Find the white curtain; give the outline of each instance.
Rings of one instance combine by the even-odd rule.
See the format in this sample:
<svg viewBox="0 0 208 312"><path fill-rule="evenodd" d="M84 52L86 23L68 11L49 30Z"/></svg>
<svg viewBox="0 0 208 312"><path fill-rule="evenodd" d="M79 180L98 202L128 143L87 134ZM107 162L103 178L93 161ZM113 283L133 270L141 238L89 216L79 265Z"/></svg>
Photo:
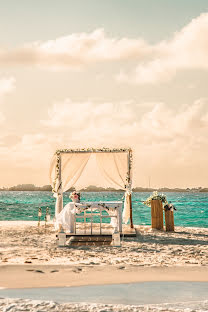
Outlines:
<svg viewBox="0 0 208 312"><path fill-rule="evenodd" d="M62 184L63 192L67 191L70 188L77 182L81 175L88 161L91 154L92 153L75 153L69 154L71 153L64 153L66 154L62 154L62 174L61 172L62 178Z"/></svg>
<svg viewBox="0 0 208 312"><path fill-rule="evenodd" d="M57 161L57 156L52 159L50 170L50 179L52 186L55 180L54 197L56 197L56 201L55 216L62 211L63 207L63 192L67 191L71 187L75 184L81 175L90 157L90 153L62 153L59 157L59 167L58 176L56 171Z"/></svg>
<svg viewBox="0 0 208 312"><path fill-rule="evenodd" d="M54 154L51 161L50 165L49 174L49 178L51 186L53 185L53 182L55 178L56 174L56 169L55 171L57 160L57 156L58 155Z"/></svg>
<svg viewBox="0 0 208 312"><path fill-rule="evenodd" d="M131 186L128 182L127 180L128 166L128 154L126 153L97 153L96 156L97 162L100 169L103 175L114 187L118 187L123 190L125 191L125 198L124 202L123 219L124 223L128 223L130 216L130 202Z"/></svg>
<svg viewBox="0 0 208 312"><path fill-rule="evenodd" d="M125 182L127 171L127 158L126 153L97 153L96 156L97 163L100 170L104 177L115 187L125 190Z"/></svg>

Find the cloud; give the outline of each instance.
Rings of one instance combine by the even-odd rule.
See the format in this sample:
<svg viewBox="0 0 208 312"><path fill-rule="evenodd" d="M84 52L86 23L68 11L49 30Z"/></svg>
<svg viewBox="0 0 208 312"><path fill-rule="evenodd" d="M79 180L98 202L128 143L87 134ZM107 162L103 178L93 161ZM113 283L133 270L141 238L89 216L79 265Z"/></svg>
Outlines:
<svg viewBox="0 0 208 312"><path fill-rule="evenodd" d="M137 38L135 39L122 37L118 38L107 36L103 29L97 29L90 33L76 33L43 42L31 42L12 50L0 49L0 64L3 66L13 66L18 65L39 66L45 68L56 70L69 69L79 69L93 64L107 62L121 62L121 71L116 76L117 81L139 84L153 84L168 81L174 77L178 71L185 70L208 70L208 44L207 40L208 32L208 13L204 13L194 19L182 29L176 33L168 40L161 41L155 44L150 44L143 38ZM128 59L134 63L134 69L129 72L125 72L125 67L129 65Z"/></svg>
<svg viewBox="0 0 208 312"><path fill-rule="evenodd" d="M24 46L11 50L0 50L0 64L5 65L36 65L56 69L74 68L99 62L112 61L117 61L129 59L138 59L151 52L150 47L143 39L115 38L107 37L103 29L97 29L90 33L76 33L44 42L34 42L26 44Z"/></svg>
<svg viewBox="0 0 208 312"><path fill-rule="evenodd" d="M10 164L15 164L15 168L18 167L22 167L26 168L27 167L42 168L47 165L46 161L48 153L50 153L50 144L47 139L46 135L42 133L37 133L35 134L25 134L21 137L13 135L7 136L1 138L2 144L2 152L1 157L2 161L10 162Z"/></svg>
<svg viewBox="0 0 208 312"><path fill-rule="evenodd" d="M205 13L194 19L185 27L174 35L172 39L168 41L162 41L151 47L153 52L148 60L144 60L144 62L138 64L135 70L131 73L127 74L122 71L115 77L119 82L124 82L140 84L153 84L168 81L174 77L179 70L193 70L197 69L202 70L208 70L208 43L207 39L208 35L208 13Z"/></svg>
<svg viewBox="0 0 208 312"><path fill-rule="evenodd" d="M12 91L15 87L15 79L14 77L10 77L8 78L0 78L0 97Z"/></svg>
<svg viewBox="0 0 208 312"><path fill-rule="evenodd" d="M175 110L171 109L164 103L147 103L145 112L141 113L141 105L130 101L119 103L93 103L92 101L84 102L74 102L69 99L65 99L62 103L55 103L49 110L48 115L48 119L41 121L42 125L53 133L58 134L62 137L64 141L77 146L80 141L81 144L92 145L107 144L116 145L132 145L141 150L146 148L156 150L158 155L158 161L160 160L161 152L159 152L161 146L169 151L174 152L171 147L183 150L185 145L189 149L193 148L201 142L205 146L208 153L208 144L206 136L208 129L208 99L200 99L188 106L183 106L176 114ZM185 157L191 159L191 154ZM146 107L144 102L143 107Z"/></svg>
<svg viewBox="0 0 208 312"><path fill-rule="evenodd" d="M92 147L127 147L132 146L134 154L134 171L135 185L145 185L145 177L151 176L155 185L179 186L196 185L207 185L207 165L208 143L207 139L208 127L208 99L200 99L188 105L181 105L177 112L166 104L161 102L149 103L137 103L130 101L113 103L109 102L96 102L90 101L76 102L66 98L63 102L55 103L49 108L48 117L41 121L41 131L35 134L26 132L21 138L9 137L10 146L6 144L7 139L3 139L0 145L1 165L2 170L10 164L11 168L15 167L15 172L22 168L30 181L40 181L40 177L47 183L48 170L51 158L55 150L59 148Z"/></svg>
<svg viewBox="0 0 208 312"><path fill-rule="evenodd" d="M12 77L8 77L10 78L0 78L0 102L1 104L1 100L3 96L12 91L15 87L15 79ZM0 111L0 125L4 123L6 118L5 117L4 113Z"/></svg>
<svg viewBox="0 0 208 312"><path fill-rule="evenodd" d="M44 126L49 127L51 131L55 131L59 129L67 134L68 139L70 139L70 144L76 142L81 139L81 137L86 138L86 144L101 144L108 138L110 144L115 143L113 138L117 133L117 128L119 125L119 137L123 131L125 136L128 135L128 128L131 128L135 118L135 109L137 109L137 105L132 106L130 101L119 103L115 103L107 102L99 103L91 101L81 102L74 102L70 99L66 99L61 103L54 103L48 112L48 119L40 121ZM81 142L83 144L82 139Z"/></svg>
<svg viewBox="0 0 208 312"><path fill-rule="evenodd" d="M25 133L22 137L9 136L1 137L2 145L0 142L0 154L1 160L0 164L1 178L1 186L29 183L34 183L38 185L49 184L48 178L48 173L50 162L51 157L54 152L54 147L50 145L50 141L46 135L42 133L38 133L34 134L30 133Z"/></svg>
<svg viewBox="0 0 208 312"><path fill-rule="evenodd" d="M3 124L4 120L5 122L5 117L3 113L1 111L0 113L0 125Z"/></svg>
<svg viewBox="0 0 208 312"><path fill-rule="evenodd" d="M14 134L8 134L6 135L1 137L0 140L0 145L4 145L8 147L11 147L15 145L20 141L21 141L21 137L18 136Z"/></svg>

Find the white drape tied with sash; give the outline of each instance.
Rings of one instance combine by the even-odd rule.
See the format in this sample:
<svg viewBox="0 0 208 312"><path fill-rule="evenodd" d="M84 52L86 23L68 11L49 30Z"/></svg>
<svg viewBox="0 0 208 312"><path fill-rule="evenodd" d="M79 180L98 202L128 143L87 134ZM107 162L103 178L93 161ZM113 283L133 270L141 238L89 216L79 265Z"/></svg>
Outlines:
<svg viewBox="0 0 208 312"><path fill-rule="evenodd" d="M63 193L73 186L77 182L81 175L87 163L91 153L81 153L79 154L66 154L54 155L51 166L50 175L51 185L55 187L53 187L54 196L56 199L55 217L59 212L60 213L63 208ZM58 163L58 168L54 170L57 165Z"/></svg>
<svg viewBox="0 0 208 312"><path fill-rule="evenodd" d="M127 223L130 217L130 203L131 185L130 178L132 178L128 176L128 161L126 153L97 153L96 156L98 165L103 175L111 184L116 186L125 191L124 209L123 212L123 223Z"/></svg>

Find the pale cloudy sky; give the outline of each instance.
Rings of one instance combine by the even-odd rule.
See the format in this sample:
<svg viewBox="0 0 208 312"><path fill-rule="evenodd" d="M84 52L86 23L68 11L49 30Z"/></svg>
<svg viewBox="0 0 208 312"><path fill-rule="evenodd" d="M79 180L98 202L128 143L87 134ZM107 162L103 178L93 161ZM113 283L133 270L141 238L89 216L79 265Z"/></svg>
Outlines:
<svg viewBox="0 0 208 312"><path fill-rule="evenodd" d="M17 1L0 1L0 123L0 186L8 186L20 183L49 184L48 171L51 157L57 148L85 147L110 147L129 146L133 148L134 156L134 186L148 186L148 180L151 176L151 186L185 187L208 186L208 90L207 86L208 72L208 0L127 0L99 0L55 0ZM97 179L89 176L85 174L86 182L95 184Z"/></svg>

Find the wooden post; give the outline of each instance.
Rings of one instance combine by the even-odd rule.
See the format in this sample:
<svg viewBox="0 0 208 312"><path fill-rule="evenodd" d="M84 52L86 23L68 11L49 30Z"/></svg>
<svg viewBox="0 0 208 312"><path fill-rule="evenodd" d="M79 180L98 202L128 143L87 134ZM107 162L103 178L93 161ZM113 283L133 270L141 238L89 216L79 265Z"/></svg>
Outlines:
<svg viewBox="0 0 208 312"><path fill-rule="evenodd" d="M165 217L166 231L174 231L174 214L173 210L165 210Z"/></svg>
<svg viewBox="0 0 208 312"><path fill-rule="evenodd" d="M152 228L160 230L163 229L163 208L162 201L160 200L152 200L151 203L151 214Z"/></svg>

